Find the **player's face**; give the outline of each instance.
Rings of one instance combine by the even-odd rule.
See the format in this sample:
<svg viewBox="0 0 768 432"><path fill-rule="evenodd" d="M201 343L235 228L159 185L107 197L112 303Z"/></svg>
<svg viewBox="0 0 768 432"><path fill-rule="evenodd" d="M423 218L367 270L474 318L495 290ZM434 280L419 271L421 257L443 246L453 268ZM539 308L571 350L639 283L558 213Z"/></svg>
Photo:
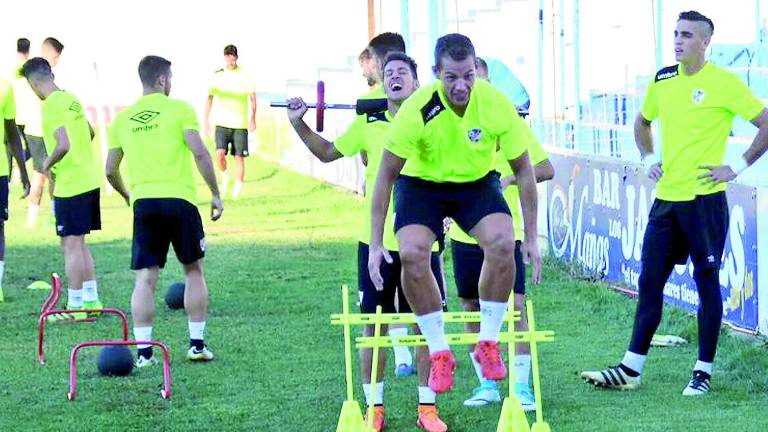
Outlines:
<svg viewBox="0 0 768 432"><path fill-rule="evenodd" d="M418 87L418 82L414 77L409 66L406 62L399 60L389 61L384 70L384 90L387 95L388 99L394 102L401 102L408 98Z"/></svg>
<svg viewBox="0 0 768 432"><path fill-rule="evenodd" d="M42 81L35 76L31 76L27 78L27 80L30 86L33 91L41 100L45 99L41 84L42 84Z"/></svg>
<svg viewBox="0 0 768 432"><path fill-rule="evenodd" d="M455 107L464 107L468 105L472 89L476 76L475 56L471 56L459 61L453 59L447 55L442 57L438 70L439 78L443 82L444 90L450 104Z"/></svg>
<svg viewBox="0 0 768 432"><path fill-rule="evenodd" d="M60 54L49 44L43 42L41 49L41 56L46 59L52 68L56 66L59 60Z"/></svg>
<svg viewBox="0 0 768 432"><path fill-rule="evenodd" d="M224 56L225 63L225 67L230 70L234 69L237 65L237 61L238 57L230 54Z"/></svg>
<svg viewBox="0 0 768 432"><path fill-rule="evenodd" d="M684 64L690 62L704 55L710 40L708 33L708 25L702 22L679 20L674 33L675 59Z"/></svg>

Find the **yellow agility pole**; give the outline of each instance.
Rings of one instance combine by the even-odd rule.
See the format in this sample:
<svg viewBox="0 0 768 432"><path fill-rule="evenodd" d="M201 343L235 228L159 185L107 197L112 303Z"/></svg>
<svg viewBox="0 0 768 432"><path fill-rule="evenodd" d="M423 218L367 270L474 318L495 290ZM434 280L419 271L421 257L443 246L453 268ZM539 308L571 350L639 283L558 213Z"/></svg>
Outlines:
<svg viewBox="0 0 768 432"><path fill-rule="evenodd" d="M384 335L378 338L370 337L357 337L355 340L356 344L356 348L372 348L376 346L383 348L393 347L395 345L412 347L427 346L426 339L423 335L393 336ZM535 332L516 332L512 334L506 332L499 335L499 343L518 343L535 341L540 342L552 342L554 339L554 331L537 331ZM470 345L477 344L479 339L479 335L475 333L462 333L460 334L447 334L446 337L449 345Z"/></svg>
<svg viewBox="0 0 768 432"><path fill-rule="evenodd" d="M358 432L365 430L362 413L359 404L354 398L353 388L354 384L353 378L352 367L351 330L351 325L345 322L343 331L344 333L344 350L346 382L346 399L343 403L342 409L337 427L336 432ZM344 316L349 314L349 290L347 285L342 285L342 308Z"/></svg>
<svg viewBox="0 0 768 432"><path fill-rule="evenodd" d="M331 325L373 325L376 318L375 314L331 314ZM480 322L480 312L444 312L443 317L445 323L455 323ZM402 314L394 313L381 314L381 324L417 324L416 317L413 313ZM520 321L521 315L519 311L507 311L503 320L508 320L512 319L516 322Z"/></svg>
<svg viewBox="0 0 768 432"><path fill-rule="evenodd" d="M530 344L532 363L532 369L534 393L536 401L536 420L531 430L533 432L550 432L551 430L550 425L543 420L540 381L536 340L532 340ZM530 332L535 330L535 323L533 307L531 301L527 301L527 315Z"/></svg>
<svg viewBox="0 0 768 432"><path fill-rule="evenodd" d="M373 389L376 387L377 382L380 345L374 344L372 347L372 359L370 383L371 383L371 394L369 396L367 411L367 421L365 425L367 430L374 431L373 424L375 413L375 397ZM380 320L382 313L382 309L381 305L377 305L374 323L374 333L373 340L378 341L381 336L381 324Z"/></svg>

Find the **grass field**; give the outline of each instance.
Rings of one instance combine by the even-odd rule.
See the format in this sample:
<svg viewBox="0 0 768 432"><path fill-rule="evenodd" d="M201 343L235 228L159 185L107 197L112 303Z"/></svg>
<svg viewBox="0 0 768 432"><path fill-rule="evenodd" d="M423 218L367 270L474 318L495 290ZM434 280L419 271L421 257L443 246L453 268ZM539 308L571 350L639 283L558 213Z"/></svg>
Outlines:
<svg viewBox="0 0 768 432"><path fill-rule="evenodd" d="M67 402L68 352L80 340L119 337L119 324L115 318L102 318L97 323L49 326L46 367L36 364L36 319L44 293L22 289L33 279L46 279L51 271L63 272L63 263L52 226L42 221L34 232L22 227L26 209L12 191L11 221L6 225L7 248L4 303L0 304L0 339L3 355L0 370L0 431L33 430L71 430L83 426L89 430L333 431L344 394L341 331L329 325L329 315L340 310L339 285L356 283L356 238L360 199L354 195L252 158L244 197L235 202L226 200L223 220L206 224L207 244L206 270L211 296L206 340L218 358L211 364L189 364L183 357L188 344L185 313L168 310L161 301L165 285L181 278L180 268L172 260L161 276L154 335L172 350L173 399L160 399L161 367L135 372L128 378L101 378L96 370L97 349L83 351L77 401ZM768 351L763 343L723 332L711 395L699 399L680 396L696 357L696 344L670 349L654 349L647 364L643 387L634 393L600 392L580 382L577 373L584 368L602 368L621 359L630 333L635 302L600 285L578 279L568 268L548 261L543 285L530 289L539 328L555 330L556 342L540 346L545 418L555 431L767 431L768 423ZM101 296L106 305L128 311L134 275L129 270L131 213L117 197L102 197L103 230L88 238L95 258ZM494 431L500 408L468 409L461 405L476 383L465 348L458 347L457 385L454 391L437 399L443 418L454 431ZM385 396L390 431L415 431L416 377L395 379L388 365ZM660 331L695 339L695 318L669 307ZM454 295L449 304L453 310L459 305ZM447 253L448 281L452 277ZM451 281L448 293L456 293ZM209 212L201 201L203 215Z"/></svg>

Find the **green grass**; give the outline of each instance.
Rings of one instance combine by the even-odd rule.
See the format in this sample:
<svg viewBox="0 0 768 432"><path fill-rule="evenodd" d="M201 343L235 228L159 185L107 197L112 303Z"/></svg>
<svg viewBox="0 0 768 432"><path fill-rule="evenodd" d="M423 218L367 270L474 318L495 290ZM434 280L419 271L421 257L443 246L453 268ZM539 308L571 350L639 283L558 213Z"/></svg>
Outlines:
<svg viewBox="0 0 768 432"><path fill-rule="evenodd" d="M130 378L101 378L96 371L97 348L82 352L77 401L67 402L68 352L78 341L119 336L119 324L115 318L104 318L93 324L70 324L49 326L45 368L36 363L36 319L44 293L22 289L33 279L44 278L52 271L63 273L62 260L52 226L42 223L37 231L24 230L25 205L12 196L12 219L6 226L8 244L4 285L7 302L0 304L2 363L0 370L0 430L70 430L84 424L90 430L178 430L333 431L344 395L341 329L329 326L329 315L340 310L339 286L343 283L356 284L356 238L360 199L354 195L252 158L244 198L235 202L226 200L223 220L206 224L208 247L206 265L211 301L206 339L218 357L212 364L191 364L182 359L188 344L184 312L168 310L161 301L165 285L181 278L181 268L171 260L161 276L154 335L172 350L173 399L160 399L161 369L135 371ZM696 357L696 320L682 312L668 308L660 331L690 338L695 342L680 348L652 350L641 390L630 393L598 391L580 382L578 372L585 368L601 368L620 360L630 334L635 302L600 285L581 280L564 266L548 261L543 285L531 289L539 327L556 331L556 342L540 346L545 418L555 431L768 431L766 408L768 401L768 357L765 346L754 340L723 333L711 396L693 399L680 396ZM96 261L101 296L106 305L128 311L134 275L129 270L131 214L115 196L103 198L104 230L88 238ZM442 415L453 431L494 431L500 408L468 409L461 404L476 383L465 349L459 346L456 390L437 399ZM388 365L386 391L389 431L415 431L416 378L395 379ZM450 306L456 309L455 286L449 283ZM203 215L209 212L201 201Z"/></svg>

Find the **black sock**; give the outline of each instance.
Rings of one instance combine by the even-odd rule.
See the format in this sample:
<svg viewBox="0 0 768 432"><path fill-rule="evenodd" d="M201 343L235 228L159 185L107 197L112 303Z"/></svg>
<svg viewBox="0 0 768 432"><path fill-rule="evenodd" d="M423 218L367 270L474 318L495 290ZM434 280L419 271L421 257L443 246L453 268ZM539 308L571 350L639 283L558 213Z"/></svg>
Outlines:
<svg viewBox="0 0 768 432"><path fill-rule="evenodd" d="M138 356L142 356L146 359L148 359L152 358L153 354L153 352L152 347L147 347L145 348L139 348L137 351Z"/></svg>
<svg viewBox="0 0 768 432"><path fill-rule="evenodd" d="M205 345L204 346L204 341L201 339L190 339L190 346L194 347L197 351L200 351L204 349Z"/></svg>
<svg viewBox="0 0 768 432"><path fill-rule="evenodd" d="M622 363L620 363L618 367L627 375L631 377L636 377L640 376L640 373L628 367Z"/></svg>

